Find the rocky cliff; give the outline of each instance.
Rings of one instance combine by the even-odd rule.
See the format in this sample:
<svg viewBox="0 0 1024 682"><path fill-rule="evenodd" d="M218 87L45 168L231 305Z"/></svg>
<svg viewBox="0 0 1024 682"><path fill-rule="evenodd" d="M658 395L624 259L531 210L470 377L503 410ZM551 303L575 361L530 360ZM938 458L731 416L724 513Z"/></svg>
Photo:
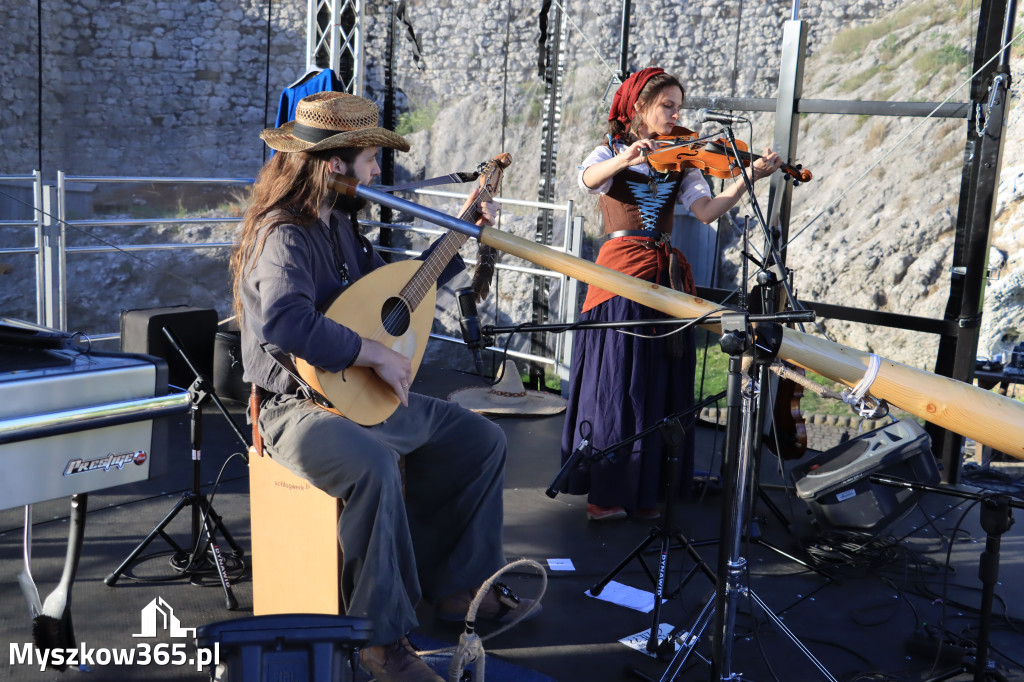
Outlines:
<svg viewBox="0 0 1024 682"><path fill-rule="evenodd" d="M938 118L803 115L800 123L798 158L793 160L812 170L815 180L794 189L787 264L793 270L796 295L807 300L941 319L948 294L955 223L968 122ZM904 4L854 3L817 8L809 23L808 64L804 75L804 97L833 100L966 101L977 18L966 4L924 0ZM659 7L657 12L635 17L635 67L656 64L680 75L689 95L771 97L775 92L783 15L777 6L718 3L714 8L694 2ZM456 105L439 111L431 127L414 135L414 152L407 159L411 170L436 166L446 158L456 165L485 156L493 149L500 130L503 149L519 153L520 163L509 172L511 196L528 195L537 186L539 172L522 162L523 150L540 150L539 85L495 91L495 84L481 84ZM609 102L610 6L591 11L571 7L570 55L564 76L564 99L560 113L558 196L573 199L586 217L589 236L600 231L594 199L576 189L575 166L600 139ZM1024 125L1017 104L1019 88L1012 88L979 356L1007 352L1024 331L1024 261L1021 257ZM838 342L932 371L938 338L902 330L820 319L821 330ZM727 280L738 286L740 233L727 227L722 272ZM770 145L773 120L769 114L753 115L753 149ZM685 51L669 41L671 30L687 35ZM767 213L767 183L758 184L762 212ZM749 235L753 248L761 249L761 230L755 227ZM753 216L752 205L742 202L736 217ZM681 123L697 130L692 111L685 111ZM525 218L511 224L525 235L531 234ZM526 153L526 164L535 164L536 155ZM528 295L528 284L521 285L521 295ZM1015 69L1021 62L1011 50Z"/></svg>

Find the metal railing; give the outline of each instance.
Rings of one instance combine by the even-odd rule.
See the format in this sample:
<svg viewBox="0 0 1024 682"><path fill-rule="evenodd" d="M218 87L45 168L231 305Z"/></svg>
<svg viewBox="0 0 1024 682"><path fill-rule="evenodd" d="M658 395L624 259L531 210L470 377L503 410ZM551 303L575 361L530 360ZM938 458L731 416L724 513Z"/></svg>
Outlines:
<svg viewBox="0 0 1024 682"><path fill-rule="evenodd" d="M0 227L25 227L34 231L34 246L0 248L0 254L32 255L35 259L36 305L36 322L52 328L68 330L68 256L122 252L161 251L176 251L231 248L232 242L221 241L68 246L67 229L107 227L132 227L160 225L184 226L241 223L241 218L200 217L157 217L101 219L97 217L73 218L69 215L69 186L76 183L154 184L159 183L220 185L229 184L253 184L249 178L72 176L59 171L56 186L44 184L39 173L20 176L0 176L0 183L31 183L33 196L32 219L0 221ZM565 275L541 268L498 262L495 266L495 292L502 272L551 278L559 281L556 323L575 321L578 282ZM496 197L503 206L551 210L564 217L564 243L550 248L576 256L582 252L583 218L573 214L573 202L555 204ZM553 366L559 377L567 378L571 352L571 332L558 336L553 358L509 349L509 356ZM363 225L428 236L443 234L443 230L422 225L387 223L364 220ZM416 194L443 198L466 199L465 194L420 189ZM390 247L377 247L382 251L405 257L417 257L422 251ZM120 338L120 332L103 332L89 335L92 341L114 341ZM431 337L447 342L462 344L462 339L432 332ZM495 303L495 318L501 314L500 303ZM465 258L467 264L476 265L475 259ZM493 345L489 350L504 351Z"/></svg>
<svg viewBox="0 0 1024 682"><path fill-rule="evenodd" d="M44 229L47 216L51 214L49 210L49 195L44 195L41 172L37 170L27 175L0 176L0 183L14 185L25 183L31 187L32 201L25 209L31 210L32 217L24 220L0 220L0 227L31 228L34 236L34 244L30 247L0 247L0 255L33 255L35 262L36 323L47 325L46 306L47 281L46 276L48 264L44 258L45 233ZM24 203L20 199L6 195L15 202Z"/></svg>
<svg viewBox="0 0 1024 682"><path fill-rule="evenodd" d="M497 291L502 272L511 272L549 278L559 282L556 322L575 322L577 315L576 306L578 287L578 281L563 274L546 269L499 262L495 264L495 280L492 290ZM493 199L503 206L549 210L564 216L563 244L548 246L554 250L579 257L582 250L583 228L583 218L574 214L574 203L570 201L559 204L516 199L499 196ZM507 350L509 356L551 366L560 378L567 379L571 361L572 331L557 335L552 357L543 356L512 349ZM437 236L445 232L442 228L361 220L363 225L425 236ZM463 201L468 194L435 190L419 189L410 194ZM376 250L402 256L415 257L421 254L419 250L378 246ZM462 339L431 332L431 338L462 345ZM500 301L495 304L495 319L501 314ZM487 349L496 352L506 352L503 347L491 346ZM474 266L478 263L472 258L463 258L467 264Z"/></svg>
<svg viewBox="0 0 1024 682"><path fill-rule="evenodd" d="M59 294L50 305L58 308L59 329L67 329L67 274L66 257L70 255L122 252L194 250L216 248L231 248L232 242L209 242L189 243L179 242L160 244L123 244L100 246L68 246L66 242L66 228L145 226L157 224L168 224L173 225L239 223L241 218L179 218L167 217L136 219L117 218L113 220L71 219L68 212L68 184L77 183L197 184L210 185L239 184L251 185L254 179L248 178L168 177L73 176L57 171L57 229L59 233L59 248L56 252L57 258L56 270L50 275L56 277L55 288ZM116 340L121 336L118 332L90 335L94 341Z"/></svg>

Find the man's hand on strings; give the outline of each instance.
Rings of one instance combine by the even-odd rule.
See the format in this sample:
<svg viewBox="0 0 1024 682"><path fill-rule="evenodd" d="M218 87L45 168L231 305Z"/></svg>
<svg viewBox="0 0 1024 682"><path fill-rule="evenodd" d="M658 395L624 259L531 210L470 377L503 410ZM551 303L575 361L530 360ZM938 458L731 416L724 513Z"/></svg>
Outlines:
<svg viewBox="0 0 1024 682"><path fill-rule="evenodd" d="M482 202L476 207L476 211L479 217L476 221L477 226L493 226L496 222L501 206L496 202L492 200L490 201ZM472 207L478 196L481 188L477 186L471 193L460 210L459 215L463 215Z"/></svg>

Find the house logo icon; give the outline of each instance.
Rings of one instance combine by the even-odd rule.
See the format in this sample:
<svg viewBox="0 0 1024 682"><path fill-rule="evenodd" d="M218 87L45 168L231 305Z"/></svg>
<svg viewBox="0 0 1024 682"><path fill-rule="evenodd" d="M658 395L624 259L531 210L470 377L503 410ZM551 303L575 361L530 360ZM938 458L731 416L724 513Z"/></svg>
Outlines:
<svg viewBox="0 0 1024 682"><path fill-rule="evenodd" d="M157 637L160 630L167 631L171 638L186 638L195 636L196 628L182 628L178 619L173 613L173 608L160 597L156 597L141 610L141 632L133 635L133 637Z"/></svg>

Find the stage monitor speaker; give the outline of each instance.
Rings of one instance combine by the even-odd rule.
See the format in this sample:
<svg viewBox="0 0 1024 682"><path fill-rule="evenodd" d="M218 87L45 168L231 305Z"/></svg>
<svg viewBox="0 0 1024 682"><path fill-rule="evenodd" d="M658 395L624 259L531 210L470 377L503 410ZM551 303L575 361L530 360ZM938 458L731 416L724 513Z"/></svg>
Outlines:
<svg viewBox="0 0 1024 682"><path fill-rule="evenodd" d="M871 483L869 475L882 474L920 483L933 484L939 483L939 471L930 448L930 438L921 426L911 419L904 419L849 440L823 453L792 470L791 475L797 495L807 503L817 522L824 529L852 530L873 533L881 533L909 513L920 497L919 491Z"/></svg>
<svg viewBox="0 0 1024 682"><path fill-rule="evenodd" d="M219 644L221 663L210 679L231 682L353 682L356 678L356 650L368 641L372 634L372 624L368 619L336 615L312 614L281 614L238 618L204 625L197 629L196 642L199 647L210 650Z"/></svg>
<svg viewBox="0 0 1024 682"><path fill-rule="evenodd" d="M168 380L171 385L186 389L195 381L195 375L161 330L166 326L172 331L198 370L212 380L214 341L217 329L217 315L215 310L183 306L176 306L122 311L120 321L121 351L154 355L167 361L169 375Z"/></svg>

